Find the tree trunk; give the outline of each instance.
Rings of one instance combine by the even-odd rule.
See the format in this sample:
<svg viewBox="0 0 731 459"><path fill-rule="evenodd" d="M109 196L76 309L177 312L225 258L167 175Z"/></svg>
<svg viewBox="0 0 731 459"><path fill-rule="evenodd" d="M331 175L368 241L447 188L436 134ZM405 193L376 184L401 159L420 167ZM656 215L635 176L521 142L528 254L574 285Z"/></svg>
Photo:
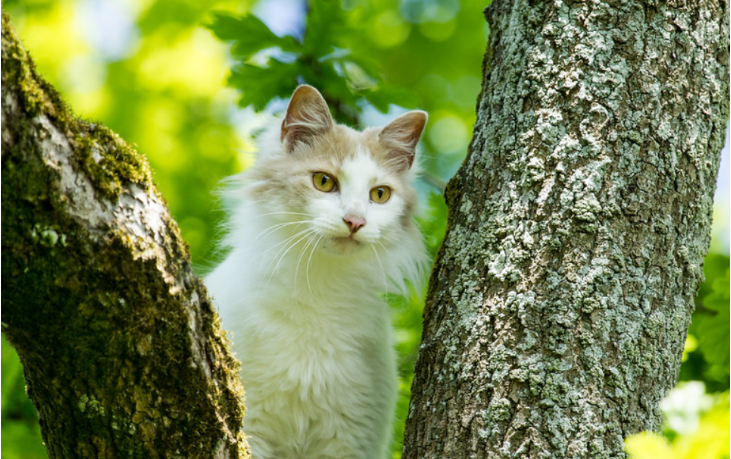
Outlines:
<svg viewBox="0 0 731 459"><path fill-rule="evenodd" d="M494 1L486 11L491 33L474 134L467 159L445 192L450 214L447 234L431 279L424 315L424 326L404 444L404 458L623 458L623 438L639 431L659 428L658 402L676 382L695 293L702 278L702 263L709 244L713 197L729 108L729 43L728 2L715 0L687 2L635 1Z"/></svg>
<svg viewBox="0 0 731 459"><path fill-rule="evenodd" d="M241 429L243 418L243 391L237 375L237 363L231 355L202 282L192 273L187 248L159 193L154 187L146 161L106 127L74 118L51 87L38 76L6 17L2 16L2 330L17 351L24 366L28 394L38 410L43 437L50 457L107 458L179 458L197 457L236 458L248 456L248 448Z"/></svg>

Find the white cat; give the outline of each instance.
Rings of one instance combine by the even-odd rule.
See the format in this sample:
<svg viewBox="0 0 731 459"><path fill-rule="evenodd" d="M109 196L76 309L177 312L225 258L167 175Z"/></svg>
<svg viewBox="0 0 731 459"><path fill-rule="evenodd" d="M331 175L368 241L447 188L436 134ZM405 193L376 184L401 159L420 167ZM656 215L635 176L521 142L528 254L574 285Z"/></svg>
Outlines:
<svg viewBox="0 0 731 459"><path fill-rule="evenodd" d="M381 459L388 457L397 389L397 378L388 306L378 295L386 292L407 293L409 283L419 288L427 259L421 236L412 219L417 197L412 185L415 150L428 116L417 110L402 115L382 129L370 128L361 133L333 122L325 100L315 88L303 84L294 92L284 120L262 138L258 162L241 176L241 184L227 195L235 203L225 244L231 253L205 280L221 314L224 328L233 332L234 349L241 362L247 409L244 428L256 459L362 458Z"/></svg>

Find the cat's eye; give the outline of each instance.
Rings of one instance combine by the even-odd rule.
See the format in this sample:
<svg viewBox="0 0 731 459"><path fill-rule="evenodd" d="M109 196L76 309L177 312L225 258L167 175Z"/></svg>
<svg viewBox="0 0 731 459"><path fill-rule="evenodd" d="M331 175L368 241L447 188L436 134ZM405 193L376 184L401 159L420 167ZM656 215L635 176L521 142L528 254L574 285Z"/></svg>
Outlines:
<svg viewBox="0 0 731 459"><path fill-rule="evenodd" d="M312 177L313 179L313 184L317 190L324 192L330 192L336 189L336 183L334 179L328 175L324 173L320 172L315 172Z"/></svg>
<svg viewBox="0 0 731 459"><path fill-rule="evenodd" d="M379 203L384 203L389 200L391 195L391 191L389 187L386 186L374 187L370 192L370 198L372 202Z"/></svg>

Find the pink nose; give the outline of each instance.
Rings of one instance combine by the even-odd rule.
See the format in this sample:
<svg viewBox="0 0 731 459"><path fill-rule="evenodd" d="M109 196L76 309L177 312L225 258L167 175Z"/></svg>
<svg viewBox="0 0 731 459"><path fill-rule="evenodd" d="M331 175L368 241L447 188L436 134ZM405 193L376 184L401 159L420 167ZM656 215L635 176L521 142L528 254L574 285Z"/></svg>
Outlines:
<svg viewBox="0 0 731 459"><path fill-rule="evenodd" d="M346 224L350 230L351 234L353 234L366 224L366 222L363 218L351 215L346 215L343 219Z"/></svg>

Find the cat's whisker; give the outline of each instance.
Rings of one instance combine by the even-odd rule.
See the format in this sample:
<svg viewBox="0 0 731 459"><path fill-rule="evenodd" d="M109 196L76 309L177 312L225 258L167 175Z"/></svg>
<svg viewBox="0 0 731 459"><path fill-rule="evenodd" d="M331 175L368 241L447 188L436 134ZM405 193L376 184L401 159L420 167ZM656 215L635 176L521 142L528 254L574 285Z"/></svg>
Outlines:
<svg viewBox="0 0 731 459"><path fill-rule="evenodd" d="M301 232L290 238L285 242L289 241L298 236L303 235L299 239L295 240L290 244L283 247L269 262L264 272L269 271L269 275L267 279L267 288L272 278L277 271L279 264L286 255L286 253L299 243L306 235L309 230L305 230ZM270 268L276 261L276 264L273 269L270 270ZM279 256L282 251L284 251L281 256Z"/></svg>
<svg viewBox="0 0 731 459"><path fill-rule="evenodd" d="M306 229L302 230L295 234L290 236L284 240L270 247L264 251L264 254L284 244L286 244L293 239L307 231L311 230L311 227L310 229L306 228ZM277 256L279 253L278 251Z"/></svg>
<svg viewBox="0 0 731 459"><path fill-rule="evenodd" d="M253 239L252 243L257 241L262 238L263 238L277 230L281 228L293 225L299 225L313 222L310 220L304 220L302 221L281 223L273 225L263 230Z"/></svg>
<svg viewBox="0 0 731 459"><path fill-rule="evenodd" d="M380 235L379 233L379 238L382 239L386 240L388 243L396 245L396 241L382 233ZM377 240L376 242L378 242L386 251L386 248L381 242Z"/></svg>
<svg viewBox="0 0 731 459"><path fill-rule="evenodd" d="M310 254L306 267L306 278L309 290L311 295L315 295L314 294L312 290L309 278L310 268L310 263L312 259L314 253L317 247L322 240L324 236L325 235L320 235L318 239L315 243Z"/></svg>
<svg viewBox="0 0 731 459"><path fill-rule="evenodd" d="M298 274L300 263L306 252L311 243L315 240L316 234L312 234L307 236L307 241L302 248L301 252L298 258L295 268L294 278L295 292L296 292L297 281L298 279ZM311 293L311 288L310 291Z"/></svg>
<svg viewBox="0 0 731 459"><path fill-rule="evenodd" d="M281 215L300 215L309 216L309 214L301 212L282 211L278 211L276 212L272 212L258 215L251 219L253 220L261 218L268 216Z"/></svg>
<svg viewBox="0 0 731 459"><path fill-rule="evenodd" d="M285 223L281 223L269 226L263 230L254 238L252 242L255 242L264 237L265 237L278 229L282 227L292 225L301 224L304 222L289 222Z"/></svg>
<svg viewBox="0 0 731 459"><path fill-rule="evenodd" d="M380 257L376 248L375 245L371 244L370 246L373 250L374 254L375 255L382 274L384 286L383 284L383 291L384 293L388 291L388 281L384 267L380 259ZM380 242L376 241L379 245L383 246ZM385 246L384 249L385 251Z"/></svg>
<svg viewBox="0 0 731 459"><path fill-rule="evenodd" d="M267 249L264 253L268 252L278 247L282 246L278 252L273 256L269 266L276 260L278 260L280 255L283 252L287 251L294 245L295 245L313 229L307 228L293 235L273 246Z"/></svg>
<svg viewBox="0 0 731 459"><path fill-rule="evenodd" d="M280 255L283 251L287 251L302 239L296 239L301 236L304 237L313 229L309 228L301 231L295 234L273 246L267 249L263 253L263 255L272 250L280 246L283 246L274 256L269 259L269 262L264 270L265 272L269 270L274 263L277 262L277 266L286 253L282 254L280 259ZM271 269L269 279L276 271L276 267L272 271Z"/></svg>
<svg viewBox="0 0 731 459"><path fill-rule="evenodd" d="M279 258L279 260L272 271L272 273L276 272L281 262L290 250L300 242L311 233L315 232L317 230L314 228L310 228L305 230L303 235L289 246ZM298 233L299 235L303 233Z"/></svg>
<svg viewBox="0 0 731 459"><path fill-rule="evenodd" d="M342 220L338 220L336 223L328 219L319 219L319 223L325 232L336 233L346 228ZM344 236L347 236L347 233L345 233Z"/></svg>

